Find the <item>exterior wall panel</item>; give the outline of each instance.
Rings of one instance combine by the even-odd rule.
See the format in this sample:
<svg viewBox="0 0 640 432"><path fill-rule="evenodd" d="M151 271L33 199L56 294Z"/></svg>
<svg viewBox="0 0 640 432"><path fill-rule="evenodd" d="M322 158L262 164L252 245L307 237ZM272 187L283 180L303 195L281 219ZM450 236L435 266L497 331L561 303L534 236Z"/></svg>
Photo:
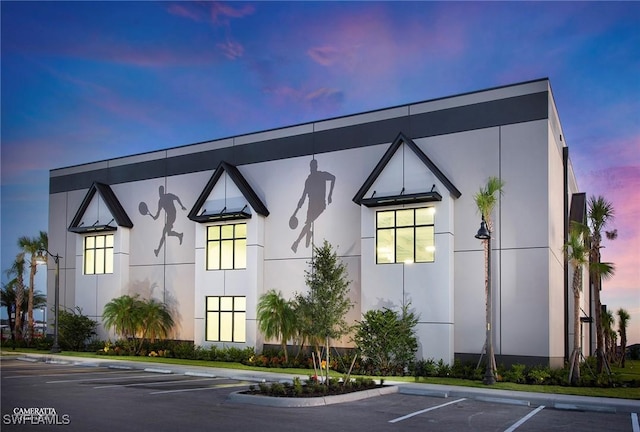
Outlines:
<svg viewBox="0 0 640 432"><path fill-rule="evenodd" d="M116 295L138 293L165 301L177 315L176 337L205 344L206 296L238 295L247 297L247 346L258 346L265 342L257 329L255 310L259 296L272 288L281 291L286 299L307 291L303 278L312 256L312 245L328 240L348 267L352 299L356 304L348 319L358 321L366 310L385 307L398 308L408 300L421 319L416 332L420 338L419 357L453 361L454 354L479 354L484 343L484 260L481 242L474 238L480 223L473 196L491 175L505 180L505 192L496 205L492 245L495 353L506 357L561 358L564 336L563 264L561 250L564 225L561 129L546 79L523 84L246 135L52 171L50 181L50 246L62 256L61 297L67 306L82 305L98 319L104 304ZM409 137L462 195L456 199L406 144L401 146L369 188L379 197L429 191L434 183L443 200L418 206L435 206L436 257L433 263L376 265L375 211L402 206L370 208L353 203L353 198L400 132ZM206 271L206 226L186 217L221 160L234 165L269 210L267 218L254 213L247 221L247 269ZM117 247L114 275L82 276L82 236L66 230L94 180L109 184L135 227L115 231ZM328 195L331 179L336 178L331 203L316 201L310 213L308 195L296 212L312 168L312 159L322 174L318 185ZM229 175L223 175L209 196L209 201L248 202ZM106 205L98 198L84 211L83 224L93 223L94 218L105 224ZM313 220L308 246L303 230L308 217ZM335 343L349 347L349 337ZM53 269L50 265L48 281L52 284ZM298 226L289 226L294 213Z"/></svg>

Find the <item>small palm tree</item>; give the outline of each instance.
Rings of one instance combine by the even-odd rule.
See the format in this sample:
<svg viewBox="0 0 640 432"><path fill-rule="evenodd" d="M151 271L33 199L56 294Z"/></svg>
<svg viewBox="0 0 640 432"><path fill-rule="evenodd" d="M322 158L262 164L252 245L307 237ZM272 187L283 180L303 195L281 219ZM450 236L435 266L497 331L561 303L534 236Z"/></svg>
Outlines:
<svg viewBox="0 0 640 432"><path fill-rule="evenodd" d="M113 299L104 306L103 311L102 320L106 328L112 329L124 339L134 338L140 326L140 309L138 305L140 301L137 294L134 296L125 295Z"/></svg>
<svg viewBox="0 0 640 432"><path fill-rule="evenodd" d="M568 240L564 247L565 254L573 269L572 287L574 300L573 303L573 333L574 331L573 350L570 359L569 379L572 384L577 384L580 380L580 353L581 349L580 330L580 299L582 288L583 271L584 265L588 263L588 247L585 243L585 229L587 228L580 224L574 223L571 228Z"/></svg>
<svg viewBox="0 0 640 432"><path fill-rule="evenodd" d="M293 337L296 333L296 313L291 302L283 298L281 293L271 289L260 297L257 307L257 318L259 323L259 327L266 339L271 339L275 338L279 339L285 356L285 361L288 362L287 341Z"/></svg>
<svg viewBox="0 0 640 432"><path fill-rule="evenodd" d="M479 192L474 195L474 199L476 203L477 209L486 225L489 232L493 231L492 213L498 200L498 195L503 194L504 181L496 177L490 177L485 186L480 188ZM485 347L487 355L487 361L492 369L492 377L495 377L496 366L492 340L491 327L491 315L490 274L491 269L490 266L490 239L483 239L485 263L485 288L486 310L486 336ZM487 377L484 382L488 384L493 384L494 378Z"/></svg>
<svg viewBox="0 0 640 432"><path fill-rule="evenodd" d="M31 238L23 236L18 239L18 245L25 253L30 255L29 293L27 309L28 315L27 337L29 341L33 337L34 331L34 320L33 316L34 304L34 299L35 285L34 287L35 276L37 272L37 262L36 258L41 251L48 249L48 236L46 232L41 231L37 237Z"/></svg>
<svg viewBox="0 0 640 432"><path fill-rule="evenodd" d="M600 266L601 262L601 256L600 252L602 239L602 232L604 229L614 217L614 209L611 203L601 196L591 196L588 202L588 218L591 226L590 245L590 270L593 283L593 294L595 306L596 330L596 344L597 372L602 373L606 360L605 356L603 320L602 319L600 294L602 277L607 275L607 268ZM614 239L617 234L615 230L606 234L610 239Z"/></svg>
<svg viewBox="0 0 640 432"><path fill-rule="evenodd" d="M627 335L627 329L630 318L629 313L624 309L620 308L617 313L619 320L619 331L621 343L620 367L624 368L625 366L626 355Z"/></svg>
<svg viewBox="0 0 640 432"><path fill-rule="evenodd" d="M607 310L602 313L603 330L604 330L605 352L608 362L611 363L613 359L612 356L612 347L613 343L612 338L612 331L615 335L615 333L612 328L614 323L614 317L612 311Z"/></svg>
<svg viewBox="0 0 640 432"><path fill-rule="evenodd" d="M153 299L146 301L140 301L136 304L139 309L137 313L140 319L138 333L140 338L138 347L136 352L140 352L144 343L147 339L153 342L157 339L162 339L168 336L175 324L170 312L165 304Z"/></svg>

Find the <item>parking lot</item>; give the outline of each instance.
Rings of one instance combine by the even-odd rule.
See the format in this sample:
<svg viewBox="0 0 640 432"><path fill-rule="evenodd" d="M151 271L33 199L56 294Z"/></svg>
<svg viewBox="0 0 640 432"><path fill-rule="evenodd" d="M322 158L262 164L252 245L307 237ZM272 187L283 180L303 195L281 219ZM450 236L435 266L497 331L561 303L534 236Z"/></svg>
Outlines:
<svg viewBox="0 0 640 432"><path fill-rule="evenodd" d="M640 432L637 413L562 410L505 400L497 402L459 397L442 398L398 393L332 405L299 408L271 407L235 403L229 400L230 393L248 388L251 382L203 373L171 373L167 370L144 367L133 369L22 361L14 358L1 358L2 431L60 430L77 431L152 431L157 432L183 430L250 431L297 431L306 430L329 431L494 431L621 431Z"/></svg>

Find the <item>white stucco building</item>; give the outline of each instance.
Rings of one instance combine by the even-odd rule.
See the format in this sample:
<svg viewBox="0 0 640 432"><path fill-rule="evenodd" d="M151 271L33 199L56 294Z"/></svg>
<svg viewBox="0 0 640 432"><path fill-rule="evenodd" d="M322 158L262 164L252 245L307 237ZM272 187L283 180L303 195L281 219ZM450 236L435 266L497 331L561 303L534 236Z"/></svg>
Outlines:
<svg viewBox="0 0 640 432"><path fill-rule="evenodd" d="M119 295L136 293L164 301L173 309L178 324L175 337L199 343L260 347L265 342L256 327L256 303L260 295L273 288L289 297L306 290L303 272L308 269L313 244L331 243L348 267L352 298L356 305L349 318L356 321L366 310L385 307L396 308L408 302L418 315L419 357L446 360L477 358L483 347L485 328L484 265L482 243L474 237L481 223L473 196L491 175L506 183L495 210L492 246L493 331L496 356L503 360L560 365L570 349L571 310L567 269L562 250L570 216L584 218L584 194L579 194L548 79L534 81L332 119L53 170L50 174L49 250L60 255L60 304L82 308L83 313L100 322L103 305ZM53 288L53 266L49 266L48 285ZM53 289L49 289L49 302L53 304ZM348 339L336 343L348 347Z"/></svg>

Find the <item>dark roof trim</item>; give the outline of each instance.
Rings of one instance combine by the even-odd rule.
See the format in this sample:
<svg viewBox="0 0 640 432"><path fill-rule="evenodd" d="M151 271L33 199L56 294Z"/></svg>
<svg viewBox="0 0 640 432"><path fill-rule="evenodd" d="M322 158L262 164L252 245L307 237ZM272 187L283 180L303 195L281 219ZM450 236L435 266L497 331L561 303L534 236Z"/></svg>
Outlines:
<svg viewBox="0 0 640 432"><path fill-rule="evenodd" d="M461 193L432 161L422 151L413 140L407 137L401 131L398 135L357 193L352 200L358 204L364 204L364 195L371 187L375 181L382 172L400 146L404 143L408 146L429 169L445 186L450 193L456 198L460 197ZM435 199L430 200L435 202Z"/></svg>
<svg viewBox="0 0 640 432"><path fill-rule="evenodd" d="M236 167L228 163L221 161L207 184L196 201L188 216L192 220L198 222L203 222L238 219L246 219L251 217L250 213L244 212L244 209L227 212L225 210L217 214L208 214L198 215L199 210L201 209L213 188L225 171L239 189L252 208L259 214L265 217L269 215L269 211L249 184Z"/></svg>
<svg viewBox="0 0 640 432"><path fill-rule="evenodd" d="M131 220L122 206L118 199L109 185L97 182L94 182L89 189L75 215L68 229L70 232L81 233L103 231L115 231L118 227L110 226L111 222L105 225L97 225L97 223L90 226L81 226L81 221L83 216L97 191L107 206L117 226L132 228L133 224Z"/></svg>
<svg viewBox="0 0 640 432"><path fill-rule="evenodd" d="M434 192L419 193L384 197L373 197L361 200L360 203L368 207L376 207L390 205L408 204L441 201L442 197L439 193L434 191Z"/></svg>
<svg viewBox="0 0 640 432"><path fill-rule="evenodd" d="M93 181L100 181L111 185L192 173L209 171L223 160L238 167L251 164L385 144L393 141L399 130L416 139L539 120L548 119L550 91L539 92L419 113L412 113L383 120L374 120L296 135L292 135L202 151L131 163L111 165L109 159L99 168L92 169L90 164L76 166L79 171L63 175L52 169L49 181L49 193L52 194L88 188Z"/></svg>
<svg viewBox="0 0 640 432"><path fill-rule="evenodd" d="M587 206L586 203L586 193L572 193L569 217L570 222L576 222L581 224L586 225Z"/></svg>

